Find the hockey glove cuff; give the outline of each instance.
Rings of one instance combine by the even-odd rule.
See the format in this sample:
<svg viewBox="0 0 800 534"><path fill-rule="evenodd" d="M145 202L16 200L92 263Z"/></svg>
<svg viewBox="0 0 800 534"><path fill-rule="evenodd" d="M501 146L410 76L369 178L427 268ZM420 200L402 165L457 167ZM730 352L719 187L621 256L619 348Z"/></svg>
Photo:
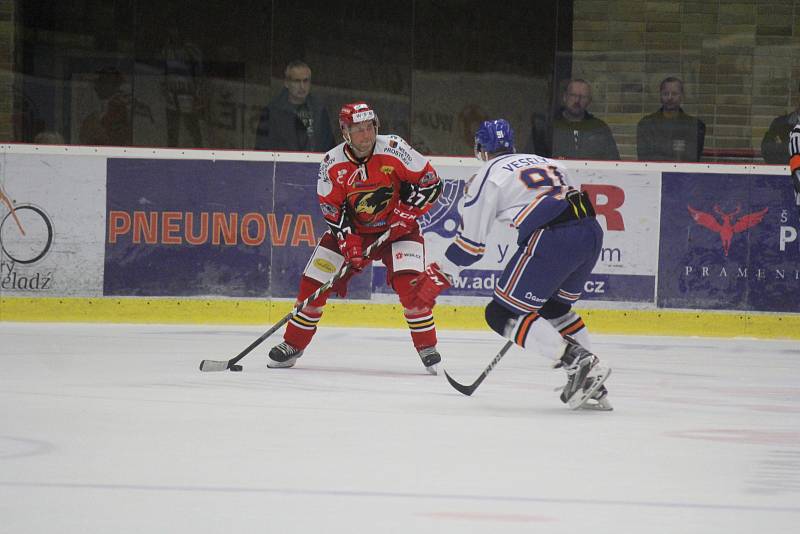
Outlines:
<svg viewBox="0 0 800 534"><path fill-rule="evenodd" d="M432 263L411 282L414 291L413 302L415 307L429 309L434 307L437 296L443 291L452 286L452 282L449 276L443 271L437 263Z"/></svg>
<svg viewBox="0 0 800 534"><path fill-rule="evenodd" d="M348 232L338 239L338 245L346 263L350 265L354 270L359 271L363 269L368 264L368 259L363 254L363 241L362 236Z"/></svg>
<svg viewBox="0 0 800 534"><path fill-rule="evenodd" d="M397 204L389 218L390 234L388 241L392 242L412 232L418 228L416 220L420 213L418 209L401 202Z"/></svg>

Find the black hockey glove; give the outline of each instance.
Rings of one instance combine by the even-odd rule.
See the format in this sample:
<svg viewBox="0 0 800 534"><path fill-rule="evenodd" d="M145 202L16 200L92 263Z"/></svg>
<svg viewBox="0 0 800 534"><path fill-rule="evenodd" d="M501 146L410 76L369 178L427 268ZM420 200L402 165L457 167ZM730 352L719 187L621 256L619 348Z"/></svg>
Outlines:
<svg viewBox="0 0 800 534"><path fill-rule="evenodd" d="M423 186L406 182L402 183L400 189L400 200L404 203L414 207L421 208L436 201L441 192L442 188L441 181L439 180L435 183L427 186Z"/></svg>

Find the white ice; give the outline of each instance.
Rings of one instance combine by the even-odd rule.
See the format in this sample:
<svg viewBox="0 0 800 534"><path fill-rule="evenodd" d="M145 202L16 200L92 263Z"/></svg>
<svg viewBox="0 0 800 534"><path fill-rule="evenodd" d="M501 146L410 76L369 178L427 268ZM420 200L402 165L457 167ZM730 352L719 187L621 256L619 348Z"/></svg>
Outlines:
<svg viewBox="0 0 800 534"><path fill-rule="evenodd" d="M608 383L615 412L569 412L553 390L565 380L539 356L513 348L470 398L455 392L442 376L426 375L404 330L323 328L294 369L267 370L264 350L281 339L277 334L241 361L245 372L200 373L200 360L233 358L267 328L0 323L0 532L4 534L76 533L371 533L740 534L800 532L800 345L795 341L719 340L700 338L595 336L595 352L615 369ZM440 332L440 346L448 372L463 383L473 382L503 344L492 332Z"/></svg>

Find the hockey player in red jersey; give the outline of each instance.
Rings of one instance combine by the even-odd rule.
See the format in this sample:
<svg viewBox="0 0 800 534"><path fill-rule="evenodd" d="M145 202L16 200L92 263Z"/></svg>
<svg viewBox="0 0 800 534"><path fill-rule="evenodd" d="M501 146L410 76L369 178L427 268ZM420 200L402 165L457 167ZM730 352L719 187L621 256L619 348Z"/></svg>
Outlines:
<svg viewBox="0 0 800 534"><path fill-rule="evenodd" d="M344 105L339 112L339 123L344 142L326 153L320 167L317 190L322 213L330 228L321 238L304 270L297 299L299 303L311 295L347 263L355 273L361 271L373 260L380 259L387 269L387 281L399 297L414 345L426 369L433 375L441 358L436 348L437 340L431 306L413 306L411 281L425 269L424 241L416 219L431 208L441 192L441 182L430 162L396 135L378 135L379 121L373 109L363 101ZM312 340L329 294L325 292L295 315L288 323L283 342L270 349L267 366L273 368L292 367ZM364 250L385 232L390 232L387 242L368 258L364 256ZM347 283L346 276L332 288L344 295Z"/></svg>

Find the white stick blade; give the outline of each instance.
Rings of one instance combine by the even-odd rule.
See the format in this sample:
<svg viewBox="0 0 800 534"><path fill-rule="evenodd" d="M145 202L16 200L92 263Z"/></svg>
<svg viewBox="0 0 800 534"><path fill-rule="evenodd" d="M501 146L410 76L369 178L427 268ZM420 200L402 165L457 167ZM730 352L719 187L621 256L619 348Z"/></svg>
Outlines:
<svg viewBox="0 0 800 534"><path fill-rule="evenodd" d="M210 372L225 371L228 367L228 361L203 360L200 365L200 371Z"/></svg>

